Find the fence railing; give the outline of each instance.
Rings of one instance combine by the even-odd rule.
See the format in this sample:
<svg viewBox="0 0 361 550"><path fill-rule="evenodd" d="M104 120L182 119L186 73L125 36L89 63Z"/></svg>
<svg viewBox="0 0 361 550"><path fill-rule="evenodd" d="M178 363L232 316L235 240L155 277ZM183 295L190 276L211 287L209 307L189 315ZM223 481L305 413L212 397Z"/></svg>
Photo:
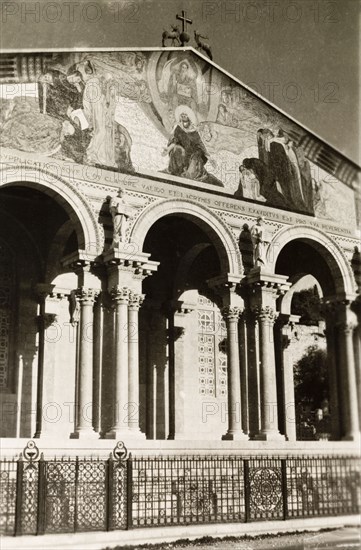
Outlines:
<svg viewBox="0 0 361 550"><path fill-rule="evenodd" d="M347 456L327 456L247 457L238 455L222 456L156 456L132 457L120 441L108 459L73 457L57 459L45 459L31 440L18 460L0 462L1 517L0 521L1 533L8 535L58 533L126 529L142 527L204 523L247 522L296 518L357 514L361 512L361 497L360 490L361 470L359 458Z"/></svg>

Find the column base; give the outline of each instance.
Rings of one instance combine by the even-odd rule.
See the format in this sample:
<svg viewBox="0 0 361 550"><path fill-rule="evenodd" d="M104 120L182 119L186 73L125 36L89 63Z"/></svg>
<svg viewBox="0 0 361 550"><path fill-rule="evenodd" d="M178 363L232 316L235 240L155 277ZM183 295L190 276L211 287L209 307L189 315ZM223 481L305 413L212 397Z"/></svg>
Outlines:
<svg viewBox="0 0 361 550"><path fill-rule="evenodd" d="M273 431L269 432L261 432L253 437L253 440L260 441L286 441L285 436L276 431Z"/></svg>
<svg viewBox="0 0 361 550"><path fill-rule="evenodd" d="M74 439L83 440L90 439L94 440L95 439L99 439L100 437L99 433L95 432L92 428L88 428L86 429L82 429L77 431L70 434L70 439Z"/></svg>
<svg viewBox="0 0 361 550"><path fill-rule="evenodd" d="M228 432L222 436L222 440L232 441L247 441L249 440L249 436L243 432L242 431L232 432L234 431L230 431Z"/></svg>

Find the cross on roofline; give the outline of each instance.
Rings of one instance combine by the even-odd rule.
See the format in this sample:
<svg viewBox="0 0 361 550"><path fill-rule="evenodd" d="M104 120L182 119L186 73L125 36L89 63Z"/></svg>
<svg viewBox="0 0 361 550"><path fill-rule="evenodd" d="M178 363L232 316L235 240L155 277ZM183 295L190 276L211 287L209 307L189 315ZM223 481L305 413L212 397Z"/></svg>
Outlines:
<svg viewBox="0 0 361 550"><path fill-rule="evenodd" d="M187 23L192 24L192 20L188 19L187 19L185 10L182 10L181 15L178 15L177 13L176 17L177 19L182 21L182 31L183 33L187 31Z"/></svg>

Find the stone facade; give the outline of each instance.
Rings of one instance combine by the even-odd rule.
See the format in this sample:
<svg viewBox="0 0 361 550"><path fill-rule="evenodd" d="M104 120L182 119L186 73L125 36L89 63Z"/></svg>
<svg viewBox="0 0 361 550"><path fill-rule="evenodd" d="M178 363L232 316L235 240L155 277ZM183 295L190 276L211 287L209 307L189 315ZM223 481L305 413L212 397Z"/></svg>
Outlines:
<svg viewBox="0 0 361 550"><path fill-rule="evenodd" d="M332 170L333 186L350 215L325 216L296 207L292 209L244 195L235 195L225 180L224 189L209 181L144 166L130 167L80 162L14 146L14 141L1 152L2 223L0 233L2 267L0 273L2 340L1 368L3 395L2 436L56 438L60 441L110 439L139 441L164 440L222 441L225 447L235 440L246 447L250 439L280 447L295 440L293 377L293 358L288 345L294 331L290 300L302 275L312 274L319 282L326 311L326 329L334 439L360 440L360 342L358 286L354 273L359 251L355 184L344 176L348 162L335 152L339 168ZM251 228L262 216L264 259L255 262ZM115 220L109 208L110 201L123 189L123 204ZM130 137L135 144L145 123L141 117ZM199 116L216 127L215 114L200 109ZM249 93L243 104L257 117L258 98L253 106ZM152 82L150 68L145 81L151 91L162 81ZM163 137L172 127L163 111ZM167 101L181 101L181 86ZM148 138L144 149L163 145ZM118 109L122 108L126 92L119 91ZM116 240L113 233L117 223L124 225ZM221 70L210 64L209 68L220 79ZM159 51L146 60L159 59ZM161 97L152 104L162 107ZM195 51L188 53L197 63ZM246 158L241 152L239 166Z"/></svg>

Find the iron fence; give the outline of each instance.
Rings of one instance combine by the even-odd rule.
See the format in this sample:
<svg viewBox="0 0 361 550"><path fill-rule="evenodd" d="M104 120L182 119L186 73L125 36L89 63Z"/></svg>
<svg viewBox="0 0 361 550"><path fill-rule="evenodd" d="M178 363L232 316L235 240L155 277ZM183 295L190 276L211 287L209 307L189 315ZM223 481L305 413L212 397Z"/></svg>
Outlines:
<svg viewBox="0 0 361 550"><path fill-rule="evenodd" d="M360 490L361 470L359 457L325 456L249 457L237 455L210 456L198 455L131 457L122 442L118 442L108 459L71 457L45 460L33 441L29 443L18 460L3 460L0 464L1 517L0 528L2 534L11 535L111 530L144 527L198 523L248 522L297 518L357 514L361 512L361 497Z"/></svg>

